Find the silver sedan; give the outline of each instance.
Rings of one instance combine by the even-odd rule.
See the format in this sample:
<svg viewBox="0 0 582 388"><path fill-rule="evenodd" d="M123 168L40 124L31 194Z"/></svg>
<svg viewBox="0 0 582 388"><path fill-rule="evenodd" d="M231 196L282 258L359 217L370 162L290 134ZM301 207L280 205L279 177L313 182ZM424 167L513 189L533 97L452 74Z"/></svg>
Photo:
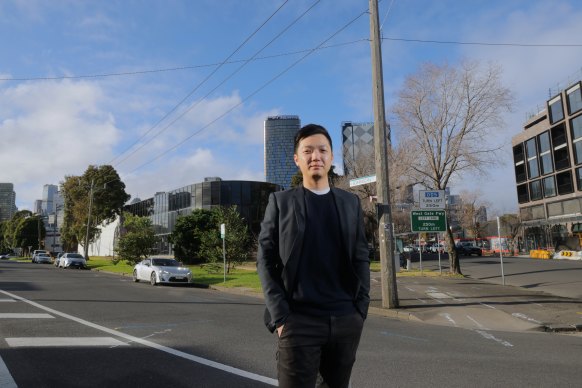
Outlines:
<svg viewBox="0 0 582 388"><path fill-rule="evenodd" d="M148 281L154 286L160 283L178 283L189 284L192 280L192 273L189 268L183 267L181 263L174 259L168 258L147 258L134 266L133 275L134 282L138 282L141 280Z"/></svg>

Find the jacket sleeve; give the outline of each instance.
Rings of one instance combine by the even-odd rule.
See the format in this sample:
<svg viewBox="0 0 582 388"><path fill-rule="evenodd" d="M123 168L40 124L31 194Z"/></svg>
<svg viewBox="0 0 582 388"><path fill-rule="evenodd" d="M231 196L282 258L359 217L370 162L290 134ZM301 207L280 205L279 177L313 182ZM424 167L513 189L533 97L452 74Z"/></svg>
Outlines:
<svg viewBox="0 0 582 388"><path fill-rule="evenodd" d="M270 331L274 331L277 324L283 323L288 315L290 310L288 301L282 278L283 263L279 254L279 208L275 194L270 195L258 240L257 268L263 291L268 314L265 315L265 323Z"/></svg>
<svg viewBox="0 0 582 388"><path fill-rule="evenodd" d="M356 197L357 205L357 224L355 248L355 254L353 260L353 264L356 274L359 279L359 287L356 298L356 307L364 319L367 317L368 309L370 302L369 291L370 293L370 265L368 243L365 234L363 215L363 213L360 201L358 197Z"/></svg>

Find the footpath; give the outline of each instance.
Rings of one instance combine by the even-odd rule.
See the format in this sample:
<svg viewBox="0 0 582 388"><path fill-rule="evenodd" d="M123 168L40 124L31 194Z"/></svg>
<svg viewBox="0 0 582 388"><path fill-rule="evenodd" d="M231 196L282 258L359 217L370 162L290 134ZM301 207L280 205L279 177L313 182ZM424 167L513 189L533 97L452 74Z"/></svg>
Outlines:
<svg viewBox="0 0 582 388"><path fill-rule="evenodd" d="M504 279L508 279L503 286L499 269L499 257L481 257L476 260L461 260L461 270L467 277L425 276L397 276L397 290L399 306L395 309L382 308L380 273L371 272L371 304L370 313L390 317L433 324L483 330L522 331L536 330L549 332L572 333L582 332L582 263L568 271L579 270L576 275L578 280L560 281L563 277L562 269L523 270L519 265L531 259L527 257L510 257L504 259L514 266L507 265ZM439 272L438 262L433 260L424 262L424 268ZM414 263L413 268L418 268L418 263ZM449 265L444 259L441 264ZM449 270L442 267L444 272Z"/></svg>

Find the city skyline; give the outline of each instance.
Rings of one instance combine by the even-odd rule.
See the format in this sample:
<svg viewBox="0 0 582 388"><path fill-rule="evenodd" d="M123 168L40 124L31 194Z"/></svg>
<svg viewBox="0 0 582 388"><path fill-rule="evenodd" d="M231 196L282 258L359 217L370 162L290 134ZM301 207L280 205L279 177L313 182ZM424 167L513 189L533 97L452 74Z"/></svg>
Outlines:
<svg viewBox="0 0 582 388"><path fill-rule="evenodd" d="M369 122L373 120L370 59L368 3L343 0L331 2L229 1L220 4L175 0L172 4L154 0L142 7L132 3L36 3L8 1L0 3L0 32L12 38L4 43L4 62L0 66L0 133L4 146L0 158L0 182L13 182L18 209L31 209L46 183L58 184L67 175L82 175L89 165L113 164L133 197L148 198L157 187L175 188L211 175L224 178L263 181L263 122L269 116L298 115L304 125L315 121L329 129L334 143L335 165L341 169L341 122ZM518 210L510 139L522 130L528 113L542 106L556 88L565 88L578 79L582 54L579 49L581 11L576 1L495 1L464 4L452 0L437 2L392 0L380 2L387 118L397 141L399 128L393 124L391 109L406 76L413 74L424 61L455 64L464 59L498 63L503 69L503 83L516 94L515 112L505 115L505 129L490 136L501 145L500 164L486 177L466 177L451 183L455 190L478 188L499 214Z"/></svg>

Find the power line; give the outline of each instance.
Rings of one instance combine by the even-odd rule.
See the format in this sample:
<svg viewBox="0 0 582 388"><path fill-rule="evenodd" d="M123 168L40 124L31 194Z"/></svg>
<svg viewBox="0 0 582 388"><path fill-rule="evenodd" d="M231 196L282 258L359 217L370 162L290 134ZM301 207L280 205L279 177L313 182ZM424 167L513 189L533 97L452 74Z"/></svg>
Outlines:
<svg viewBox="0 0 582 388"><path fill-rule="evenodd" d="M167 72L187 70L219 66L222 62L214 63L167 68L143 70L139 70L127 72L116 72L84 75L72 76L38 77L0 78L0 81L20 81L18 82L31 81L58 80L114 77L128 76ZM312 49L302 49L304 50L290 51L262 56L253 57L252 61L257 61L296 55L308 52ZM322 50L327 49L350 45L362 42L369 42L369 38L362 38L356 40L333 44L323 46L318 48L318 50ZM225 65L241 63L249 61L248 57L247 59L231 60L224 62Z"/></svg>
<svg viewBox="0 0 582 388"><path fill-rule="evenodd" d="M169 123L157 133L116 164L118 166L138 151L143 148L184 116L193 109L201 102L209 96L241 70L265 49L273 43L308 13L321 1L317 0L307 9L289 24L250 58L225 78L216 86L177 117Z"/></svg>
<svg viewBox="0 0 582 388"><path fill-rule="evenodd" d="M365 10L331 35L314 48L279 73L243 99L239 102L199 129L199 130L188 136L172 147L158 155L152 159L132 170L127 174L130 174L150 164L178 148L193 137L197 135L216 122L221 119L264 89L269 85L282 76L329 41L356 21L361 17L370 11Z"/></svg>
<svg viewBox="0 0 582 388"><path fill-rule="evenodd" d="M388 37L383 37L382 40L396 41L411 42L421 43L444 44L468 45L485 46L497 46L520 47L582 47L582 44L538 44L516 43L483 42L473 42L451 41L424 40L418 39L394 38Z"/></svg>
<svg viewBox="0 0 582 388"><path fill-rule="evenodd" d="M167 118L208 80L230 59L255 35L287 4L289 0L285 0L268 18L245 39L240 45L205 78L200 82L166 114L159 120L147 131L133 143L108 163L111 164L122 155L128 151L142 139L145 137L162 122Z"/></svg>

